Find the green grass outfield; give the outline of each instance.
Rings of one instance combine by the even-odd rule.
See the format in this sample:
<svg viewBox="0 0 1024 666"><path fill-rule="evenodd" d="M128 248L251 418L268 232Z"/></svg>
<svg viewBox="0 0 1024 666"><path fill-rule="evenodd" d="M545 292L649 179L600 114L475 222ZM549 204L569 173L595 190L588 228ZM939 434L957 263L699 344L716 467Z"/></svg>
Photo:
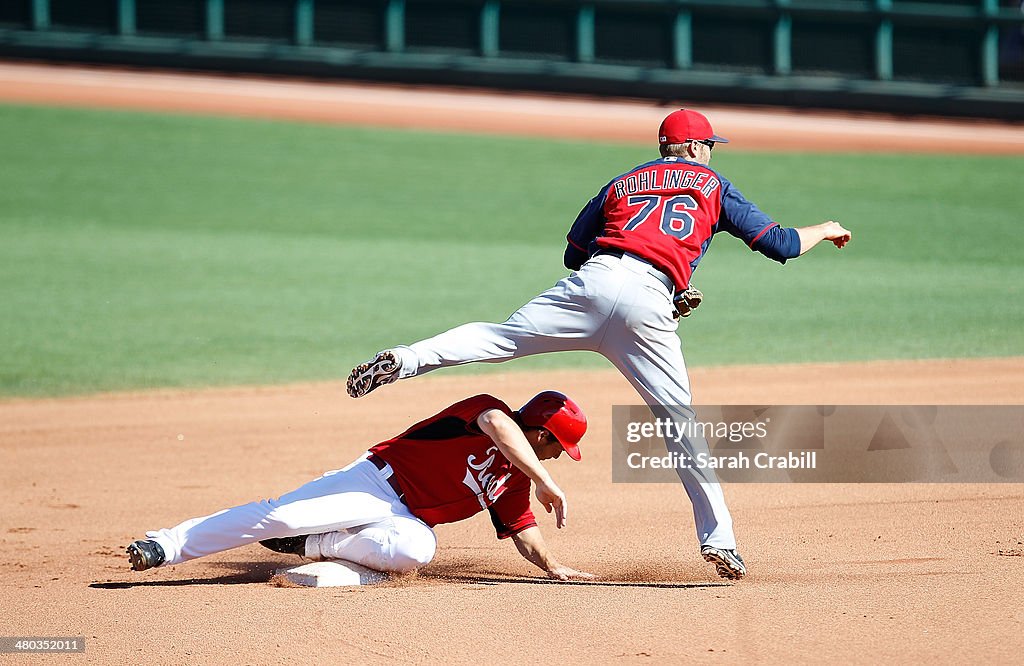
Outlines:
<svg viewBox="0 0 1024 666"><path fill-rule="evenodd" d="M385 346L419 339L467 321L500 319L566 273L560 263L565 232L581 205L613 176L655 155L646 147L129 113L0 106L0 396L54 395L149 387L279 382L343 377L351 365ZM826 246L783 267L752 253L730 236L717 238L694 280L706 293L705 305L680 327L690 365L1016 355L1024 354L1023 158L877 155L773 155L720 147L712 164L783 224L804 225L832 217L851 227L855 240L842 252ZM476 370L608 365L596 354L550 355Z"/></svg>

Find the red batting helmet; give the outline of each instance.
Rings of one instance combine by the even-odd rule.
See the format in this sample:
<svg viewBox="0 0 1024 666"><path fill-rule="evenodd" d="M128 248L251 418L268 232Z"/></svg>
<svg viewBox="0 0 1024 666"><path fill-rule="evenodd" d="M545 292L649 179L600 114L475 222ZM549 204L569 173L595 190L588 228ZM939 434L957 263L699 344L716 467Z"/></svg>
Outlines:
<svg viewBox="0 0 1024 666"><path fill-rule="evenodd" d="M582 458L578 445L587 428L587 419L580 407L572 400L562 393L549 390L537 394L519 410L520 420L524 426L546 429L555 437L572 460L578 461Z"/></svg>

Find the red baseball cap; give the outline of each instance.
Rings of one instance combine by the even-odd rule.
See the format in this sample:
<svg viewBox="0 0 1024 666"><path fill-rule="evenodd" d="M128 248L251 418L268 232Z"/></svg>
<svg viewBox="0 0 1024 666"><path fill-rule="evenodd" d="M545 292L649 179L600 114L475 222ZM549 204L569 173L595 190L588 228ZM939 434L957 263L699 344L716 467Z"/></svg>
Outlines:
<svg viewBox="0 0 1024 666"><path fill-rule="evenodd" d="M701 113L686 109L680 109L668 115L663 121L659 129L659 144L680 144L690 140L709 140L719 143L727 143L728 140L715 134L708 119Z"/></svg>

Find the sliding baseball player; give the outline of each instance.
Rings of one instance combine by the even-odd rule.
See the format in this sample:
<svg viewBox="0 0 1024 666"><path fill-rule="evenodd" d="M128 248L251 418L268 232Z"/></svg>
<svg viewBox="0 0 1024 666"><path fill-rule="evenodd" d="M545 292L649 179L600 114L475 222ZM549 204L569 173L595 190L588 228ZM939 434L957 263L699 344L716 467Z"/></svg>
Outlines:
<svg viewBox="0 0 1024 666"><path fill-rule="evenodd" d="M152 531L126 548L131 568L137 571L180 563L258 541L275 551L299 554L313 560L343 560L384 572L409 572L430 563L437 547L433 526L462 520L487 510L500 539L511 538L521 555L553 578L562 580L594 577L561 564L545 544L530 506L531 482L536 485L535 495L548 512L554 512L558 529L566 525L568 510L565 496L540 461L558 458L564 450L575 461L582 459L578 445L587 428L586 417L577 404L563 394L545 390L516 411L491 395L478 395L459 402L418 423L396 437L376 445L346 468L335 470L275 500L261 500L183 522L175 527Z"/></svg>

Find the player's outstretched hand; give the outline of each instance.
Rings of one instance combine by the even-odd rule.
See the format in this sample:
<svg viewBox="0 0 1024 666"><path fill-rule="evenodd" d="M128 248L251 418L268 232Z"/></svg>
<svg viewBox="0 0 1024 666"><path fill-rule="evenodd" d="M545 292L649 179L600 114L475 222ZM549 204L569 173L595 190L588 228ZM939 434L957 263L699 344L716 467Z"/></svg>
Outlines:
<svg viewBox="0 0 1024 666"><path fill-rule="evenodd" d="M547 572L548 577L553 579L565 581L570 580L592 580L596 578L593 574L576 570L566 566L560 565Z"/></svg>
<svg viewBox="0 0 1024 666"><path fill-rule="evenodd" d="M567 523L567 501L564 494L553 481L545 483L538 483L536 489L535 493L538 500L548 513L554 511L555 515L557 528L562 529Z"/></svg>
<svg viewBox="0 0 1024 666"><path fill-rule="evenodd" d="M852 236L851 232L838 223L830 220L822 225L824 234L824 239L830 241L838 248L843 248L850 240Z"/></svg>
<svg viewBox="0 0 1024 666"><path fill-rule="evenodd" d="M799 255L804 254L825 240L832 242L838 248L843 248L850 240L852 236L851 232L835 221L830 220L819 224L795 228L800 241Z"/></svg>

